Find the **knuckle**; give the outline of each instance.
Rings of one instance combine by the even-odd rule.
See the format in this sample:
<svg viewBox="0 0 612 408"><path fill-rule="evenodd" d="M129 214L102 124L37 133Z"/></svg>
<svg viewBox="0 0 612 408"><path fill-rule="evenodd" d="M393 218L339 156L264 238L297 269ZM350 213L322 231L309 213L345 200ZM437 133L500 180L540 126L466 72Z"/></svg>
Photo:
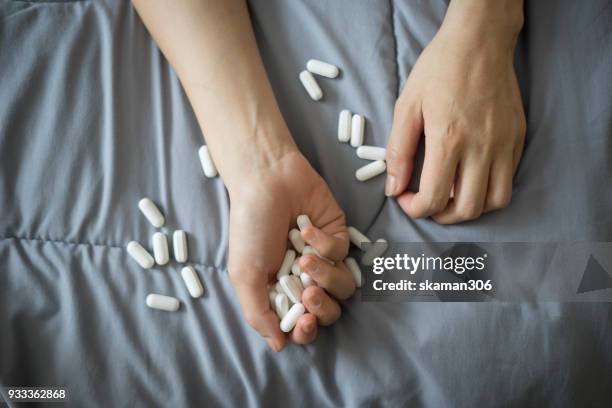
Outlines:
<svg viewBox="0 0 612 408"><path fill-rule="evenodd" d="M474 202L468 202L458 208L457 213L458 217L460 221L466 221L471 220L477 218L481 215L482 211L482 205L478 204Z"/></svg>
<svg viewBox="0 0 612 408"><path fill-rule="evenodd" d="M488 204L489 208L494 209L501 209L505 208L510 204L511 200L511 193L508 191L504 191L504 192L494 195L490 198Z"/></svg>
<svg viewBox="0 0 612 408"><path fill-rule="evenodd" d="M425 208L426 212L431 213L435 213L443 210L446 206L449 197L445 197L439 194L434 194L426 197Z"/></svg>
<svg viewBox="0 0 612 408"><path fill-rule="evenodd" d="M388 166L393 166L401 160L402 155L398 148L398 147L393 144L391 144L387 146L385 157Z"/></svg>

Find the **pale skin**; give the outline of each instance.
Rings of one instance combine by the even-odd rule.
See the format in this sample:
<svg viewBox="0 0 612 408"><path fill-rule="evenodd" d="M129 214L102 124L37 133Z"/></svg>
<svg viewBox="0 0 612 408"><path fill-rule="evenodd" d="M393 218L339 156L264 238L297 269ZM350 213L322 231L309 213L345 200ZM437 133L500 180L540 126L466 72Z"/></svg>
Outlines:
<svg viewBox="0 0 612 408"><path fill-rule="evenodd" d="M149 31L176 72L189 99L230 197L229 276L238 296L246 320L265 339L273 351L280 351L288 342L306 344L316 340L318 325L331 325L342 315L338 301L351 297L355 289L351 274L341 261L347 256L349 244L345 217L327 185L299 151L281 114L261 60L244 0L183 0L179 2L163 0L133 0L134 5ZM485 6L488 0L453 0L440 32L419 58L396 105L393 129L389 144L388 195L395 196L406 213L414 217L432 216L438 222L459 222L507 204L511 190L511 180L520 156L524 131L524 117L510 55L522 20L522 1L503 2L505 9ZM300 264L319 286L305 289L302 300L307 310L290 334L280 332L278 317L270 307L267 287L274 279L285 252L288 233L301 213L309 215L314 225L303 230L302 238L328 260L312 255L302 256ZM423 128L426 140L426 157L420 191L416 193L406 192L412 169L412 162ZM517 12L518 28L509 22L508 10ZM454 182L455 198L450 199L450 187ZM486 18L498 24L484 24ZM487 42L479 37L486 33Z"/></svg>

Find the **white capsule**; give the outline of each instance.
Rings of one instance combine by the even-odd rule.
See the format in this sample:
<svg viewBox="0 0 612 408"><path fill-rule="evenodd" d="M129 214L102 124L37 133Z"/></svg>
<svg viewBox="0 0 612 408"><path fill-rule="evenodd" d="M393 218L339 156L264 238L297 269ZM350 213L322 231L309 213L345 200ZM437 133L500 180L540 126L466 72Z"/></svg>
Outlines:
<svg viewBox="0 0 612 408"><path fill-rule="evenodd" d="M156 309L172 312L174 312L178 310L180 306L179 300L173 297L157 294L149 294L146 298L146 305L151 308Z"/></svg>
<svg viewBox="0 0 612 408"><path fill-rule="evenodd" d="M361 270L357 262L354 258L350 257L347 257L344 261L347 267L351 273L354 279L356 287L358 287L358 288L362 286L362 277Z"/></svg>
<svg viewBox="0 0 612 408"><path fill-rule="evenodd" d="M352 147L357 147L362 145L364 141L364 134L365 120L363 116L358 114L352 115L351 124L351 130L350 143Z"/></svg>
<svg viewBox="0 0 612 408"><path fill-rule="evenodd" d="M356 179L360 181L366 181L381 174L385 172L386 168L386 161L378 160L370 163L358 169L355 174Z"/></svg>
<svg viewBox="0 0 612 408"><path fill-rule="evenodd" d="M318 251L309 245L306 245L303 250L302 255L310 254L314 254L315 255L320 256L318 252Z"/></svg>
<svg viewBox="0 0 612 408"><path fill-rule="evenodd" d="M294 328L298 321L299 317L303 315L305 311L305 307L300 303L295 303L289 310L285 316L280 323L280 329L285 333L289 332Z"/></svg>
<svg viewBox="0 0 612 408"><path fill-rule="evenodd" d="M130 241L127 246L127 252L142 268L147 269L151 268L154 264L154 259L148 251L139 243L135 241Z"/></svg>
<svg viewBox="0 0 612 408"><path fill-rule="evenodd" d="M291 268L291 273L296 276L300 276L303 272L300 267L299 264L299 258L296 258Z"/></svg>
<svg viewBox="0 0 612 408"><path fill-rule="evenodd" d="M323 93L316 80L312 74L306 70L304 70L299 74L299 78L302 84L307 91L309 95L313 100L317 101L321 99L323 95Z"/></svg>
<svg viewBox="0 0 612 408"><path fill-rule="evenodd" d="M279 280L280 286L282 287L283 291L293 303L297 303L301 301L301 296L303 288L298 277L298 283L290 276L282 276Z"/></svg>
<svg viewBox="0 0 612 408"><path fill-rule="evenodd" d="M338 138L339 142L346 143L350 141L351 135L351 112L348 110L342 110L339 115L338 124Z"/></svg>
<svg viewBox="0 0 612 408"><path fill-rule="evenodd" d="M291 268L296 257L296 252L290 249L286 251L284 258L279 269L277 273L277 278L279 281L281 277L289 275Z"/></svg>
<svg viewBox="0 0 612 408"><path fill-rule="evenodd" d="M373 263L375 258L382 256L388 248L388 244L386 240L381 238L377 240L371 246L363 255L361 259L362 264L370 267Z"/></svg>
<svg viewBox="0 0 612 408"><path fill-rule="evenodd" d="M204 291L202 284L195 270L192 266L187 266L182 268L181 273L184 282L190 294L193 298L197 298L202 296Z"/></svg>
<svg viewBox="0 0 612 408"><path fill-rule="evenodd" d="M285 293L284 289L283 288L280 283L281 282L276 282L274 288L277 293Z"/></svg>
<svg viewBox="0 0 612 408"><path fill-rule="evenodd" d="M371 241L366 235L361 232L356 228L352 226L350 226L347 228L350 241L358 248L363 250L362 245L362 243L370 243Z"/></svg>
<svg viewBox="0 0 612 408"><path fill-rule="evenodd" d="M300 275L300 279L304 289L311 286L315 286L316 284L314 280L305 272Z"/></svg>
<svg viewBox="0 0 612 408"><path fill-rule="evenodd" d="M269 299L271 305L274 309L275 302L275 298L278 293L275 289L274 287L268 291Z"/></svg>
<svg viewBox="0 0 612 408"><path fill-rule="evenodd" d="M277 294L274 301L274 309L278 315L279 319L283 319L287 313L289 309L289 301L288 297L284 294Z"/></svg>
<svg viewBox="0 0 612 408"><path fill-rule="evenodd" d="M178 230L173 233L173 245L174 257L177 262L182 263L186 262L188 257L188 250L186 232L182 230Z"/></svg>
<svg viewBox="0 0 612 408"><path fill-rule="evenodd" d="M299 230L294 228L289 231L288 237L292 245L297 252L300 253L302 252L305 245L305 243L303 239Z"/></svg>
<svg viewBox="0 0 612 408"><path fill-rule="evenodd" d="M358 146L356 153L359 158L369 160L385 160L386 150L385 148L376 146Z"/></svg>
<svg viewBox="0 0 612 408"><path fill-rule="evenodd" d="M153 226L157 228L161 227L164 223L165 219L162 213L151 199L145 197L139 201L138 206L141 211L147 219Z"/></svg>
<svg viewBox="0 0 612 408"><path fill-rule="evenodd" d="M312 73L329 78L336 78L339 73L339 68L331 64L318 60L314 59L310 59L306 65L307 70Z"/></svg>
<svg viewBox="0 0 612 408"><path fill-rule="evenodd" d="M308 226L312 225L312 223L308 215L302 214L297 217L297 225L300 231L307 227Z"/></svg>
<svg viewBox="0 0 612 408"><path fill-rule="evenodd" d="M161 232L154 233L152 238L153 250L155 261L158 265L164 265L168 263L169 259L169 252L167 239L165 234Z"/></svg>
<svg viewBox="0 0 612 408"><path fill-rule="evenodd" d="M205 145L198 150L199 157L203 171L206 177L213 178L217 176L218 172L210 154L209 148Z"/></svg>

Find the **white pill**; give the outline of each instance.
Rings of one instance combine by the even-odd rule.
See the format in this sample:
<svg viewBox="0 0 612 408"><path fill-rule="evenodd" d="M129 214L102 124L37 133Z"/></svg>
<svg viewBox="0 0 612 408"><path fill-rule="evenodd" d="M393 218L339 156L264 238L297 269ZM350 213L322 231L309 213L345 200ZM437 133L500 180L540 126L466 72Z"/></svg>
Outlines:
<svg viewBox="0 0 612 408"><path fill-rule="evenodd" d="M269 297L270 304L271 304L274 309L276 295L279 293L274 289L276 288L271 288L268 293Z"/></svg>
<svg viewBox="0 0 612 408"><path fill-rule="evenodd" d="M364 140L364 134L365 120L363 116L358 114L352 115L351 124L351 132L350 143L352 147L357 147L362 145Z"/></svg>
<svg viewBox="0 0 612 408"><path fill-rule="evenodd" d="M289 309L289 301L288 297L284 294L277 294L274 301L274 308L279 318L279 319L283 319L287 313Z"/></svg>
<svg viewBox="0 0 612 408"><path fill-rule="evenodd" d="M290 274L291 268L296 257L296 252L290 249L286 251L284 258L278 271L276 276L279 281L282 276L286 276Z"/></svg>
<svg viewBox="0 0 612 408"><path fill-rule="evenodd" d="M306 245L303 250L302 255L310 254L314 254L315 255L320 256L318 252L318 251L309 245Z"/></svg>
<svg viewBox="0 0 612 408"><path fill-rule="evenodd" d="M178 230L173 233L173 245L174 257L176 261L182 263L187 261L188 255L188 250L186 232L182 230Z"/></svg>
<svg viewBox="0 0 612 408"><path fill-rule="evenodd" d="M356 287L358 287L358 288L362 286L362 277L361 270L357 262L354 258L350 257L347 257L344 261L347 267L351 273L354 279Z"/></svg>
<svg viewBox="0 0 612 408"><path fill-rule="evenodd" d="M305 245L305 243L303 239L299 230L294 228L289 231L288 237L292 245L296 251L300 253L302 252Z"/></svg>
<svg viewBox="0 0 612 408"><path fill-rule="evenodd" d="M202 168L206 177L213 178L217 176L218 172L210 154L208 147L205 145L198 150L198 153Z"/></svg>
<svg viewBox="0 0 612 408"><path fill-rule="evenodd" d="M300 303L295 303L289 310L285 316L280 323L280 329L285 333L289 332L294 328L298 321L299 317L303 315L305 311L305 307Z"/></svg>
<svg viewBox="0 0 612 408"><path fill-rule="evenodd" d="M386 161L378 160L370 163L358 169L355 174L356 179L360 181L366 181L381 174L385 172L386 168Z"/></svg>
<svg viewBox="0 0 612 408"><path fill-rule="evenodd" d="M157 228L161 227L164 223L165 219L162 213L151 199L145 197L139 201L138 206L141 211L147 219L153 226Z"/></svg>
<svg viewBox="0 0 612 408"><path fill-rule="evenodd" d="M174 312L178 310L180 306L179 300L173 297L157 294L149 294L146 298L146 305L151 308L156 309L172 312Z"/></svg>
<svg viewBox="0 0 612 408"><path fill-rule="evenodd" d="M298 281L294 280L292 276L282 276L279 280L280 286L282 287L283 291L293 303L297 303L301 301L301 296L303 288L300 280L296 277Z"/></svg>
<svg viewBox="0 0 612 408"><path fill-rule="evenodd" d="M385 160L386 150L385 148L376 146L358 146L356 153L359 158L369 160Z"/></svg>
<svg viewBox="0 0 612 408"><path fill-rule="evenodd" d="M277 293L285 293L284 289L283 288L280 283L281 282L278 282L276 283L274 288Z"/></svg>
<svg viewBox="0 0 612 408"><path fill-rule="evenodd" d="M318 60L314 59L310 59L306 65L307 70L314 74L315 74L329 78L333 78L337 77L339 73L339 68L331 64Z"/></svg>
<svg viewBox="0 0 612 408"><path fill-rule="evenodd" d="M193 298L197 298L202 296L204 291L202 284L195 270L192 266L187 266L182 268L181 273L184 282L190 294Z"/></svg>
<svg viewBox="0 0 612 408"><path fill-rule="evenodd" d="M147 269L151 268L154 264L154 259L148 251L139 243L135 241L130 241L127 246L127 251L130 256L143 268Z"/></svg>
<svg viewBox="0 0 612 408"><path fill-rule="evenodd" d="M306 273L305 272L300 275L300 279L303 286L305 288L316 285L315 281Z"/></svg>
<svg viewBox="0 0 612 408"><path fill-rule="evenodd" d="M297 225L300 231L307 227L308 226L312 225L312 223L308 215L302 214L297 217Z"/></svg>
<svg viewBox="0 0 612 408"><path fill-rule="evenodd" d="M362 264L368 266L372 265L375 258L379 257L385 253L388 248L388 244L386 240L381 238L376 241L364 254L361 260Z"/></svg>
<svg viewBox="0 0 612 408"><path fill-rule="evenodd" d="M155 261L159 265L164 265L168 263L169 259L169 252L167 238L165 234L161 232L157 232L153 234L152 240L153 246L153 250Z"/></svg>
<svg viewBox="0 0 612 408"><path fill-rule="evenodd" d="M338 124L338 138L339 142L345 143L350 141L351 135L351 112L348 110L342 110L339 115Z"/></svg>
<svg viewBox="0 0 612 408"><path fill-rule="evenodd" d="M291 273L296 276L300 276L303 272L300 267L299 264L299 258L296 258L291 268Z"/></svg>
<svg viewBox="0 0 612 408"><path fill-rule="evenodd" d="M302 84L307 91L309 95L313 100L317 101L321 99L323 95L322 91L313 75L309 71L305 70L299 74L299 78Z"/></svg>
<svg viewBox="0 0 612 408"><path fill-rule="evenodd" d="M361 232L356 228L352 226L347 227L348 232L350 241L357 247L360 249L364 249L362 247L362 243L370 243L371 241L366 235Z"/></svg>

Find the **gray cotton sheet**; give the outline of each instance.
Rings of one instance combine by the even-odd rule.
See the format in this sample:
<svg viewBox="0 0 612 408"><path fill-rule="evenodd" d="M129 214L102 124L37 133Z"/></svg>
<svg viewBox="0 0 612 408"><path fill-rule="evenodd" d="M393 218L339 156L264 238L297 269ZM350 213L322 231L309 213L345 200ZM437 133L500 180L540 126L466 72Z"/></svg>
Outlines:
<svg viewBox="0 0 612 408"><path fill-rule="evenodd" d="M274 354L243 320L226 273L229 203L221 180L204 180L196 154L203 138L177 78L152 41L129 2L119 0L35 2L1 0L0 11L0 385L58 385L67 387L73 406L525 406L610 406L612 399L612 309L609 303L576 303L365 303L357 296L345 304L343 318L331 328L321 329L316 343ZM301 150L328 182L351 223L389 241L612 241L612 6L610 1L526 1L526 25L518 42L516 64L528 121L527 140L510 207L462 225L440 226L429 220L410 221L383 193L383 177L359 184L352 175L360 163L350 147L335 142L337 111L346 107L367 117L366 144L386 145L395 99L417 57L438 29L448 4L442 1L332 1L265 0L249 2L258 41L283 113ZM188 232L190 258L205 284L205 299L190 300L175 264L145 272L129 259L123 247L132 238L147 243L154 230L139 213L136 204L143 195L158 201L167 216L166 233L181 227ZM343 69L340 80L321 80L326 95L322 104L310 101L296 77L311 56L338 64ZM184 308L176 314L154 312L144 307L145 296L152 291L179 296Z"/></svg>

